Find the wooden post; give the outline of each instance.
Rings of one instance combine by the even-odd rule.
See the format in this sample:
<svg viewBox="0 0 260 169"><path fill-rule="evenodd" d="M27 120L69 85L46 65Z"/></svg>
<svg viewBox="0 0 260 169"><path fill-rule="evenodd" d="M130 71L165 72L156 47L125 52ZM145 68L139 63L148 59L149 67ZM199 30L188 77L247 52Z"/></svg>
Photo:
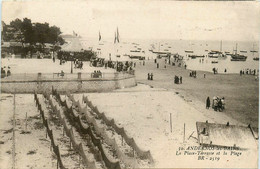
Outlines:
<svg viewBox="0 0 260 169"><path fill-rule="evenodd" d="M16 159L15 161L15 153L16 155L15 150L15 130L16 126L15 117L15 113L16 105L15 98L16 88L15 90L13 98L14 97L13 101L14 100L13 115L13 131L12 146L12 161L13 159L12 164L12 169L13 169L17 168L15 166Z"/></svg>
<svg viewBox="0 0 260 169"><path fill-rule="evenodd" d="M80 169L81 158L80 153L79 156L79 167Z"/></svg>
<svg viewBox="0 0 260 169"><path fill-rule="evenodd" d="M170 128L172 134L172 114L170 112Z"/></svg>
<svg viewBox="0 0 260 169"><path fill-rule="evenodd" d="M72 145L71 140L70 138L70 151L71 149L71 145L72 147L71 143Z"/></svg>
<svg viewBox="0 0 260 169"><path fill-rule="evenodd" d="M57 160L57 169L59 168L58 165L58 157Z"/></svg>
<svg viewBox="0 0 260 169"><path fill-rule="evenodd" d="M184 125L184 133L183 142L185 142L185 122Z"/></svg>
<svg viewBox="0 0 260 169"><path fill-rule="evenodd" d="M26 114L26 124L25 129L27 132L27 111Z"/></svg>

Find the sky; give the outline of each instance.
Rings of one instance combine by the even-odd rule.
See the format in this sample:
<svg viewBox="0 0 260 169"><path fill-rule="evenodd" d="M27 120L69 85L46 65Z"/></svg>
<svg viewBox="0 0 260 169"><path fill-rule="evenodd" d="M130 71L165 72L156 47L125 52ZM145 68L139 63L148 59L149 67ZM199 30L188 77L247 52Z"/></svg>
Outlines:
<svg viewBox="0 0 260 169"><path fill-rule="evenodd" d="M259 41L260 37L260 7L259 2L255 1L246 2L242 1L228 1L207 1L151 1L145 0L135 1L106 1L102 0L96 1L82 1L78 0L74 1L41 1L24 1L2 2L2 21L8 23L16 18L29 18L34 22L47 22L53 25L60 27L63 34L72 34L72 30L84 37L98 37L99 30L103 39L109 38L113 38L117 27L119 30L120 38L127 39L131 38L136 39L172 39L195 40L220 40L243 41Z"/></svg>

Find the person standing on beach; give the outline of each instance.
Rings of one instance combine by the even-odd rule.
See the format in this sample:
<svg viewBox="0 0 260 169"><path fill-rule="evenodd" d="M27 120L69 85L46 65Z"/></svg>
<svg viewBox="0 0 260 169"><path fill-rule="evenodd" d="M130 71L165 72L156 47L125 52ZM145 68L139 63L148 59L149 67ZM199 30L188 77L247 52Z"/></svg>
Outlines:
<svg viewBox="0 0 260 169"><path fill-rule="evenodd" d="M150 73L148 73L148 80L150 80Z"/></svg>
<svg viewBox="0 0 260 169"><path fill-rule="evenodd" d="M204 78L206 78L206 74L204 72Z"/></svg>
<svg viewBox="0 0 260 169"><path fill-rule="evenodd" d="M210 99L211 98L207 97L206 104L206 109L209 109L210 105Z"/></svg>
<svg viewBox="0 0 260 169"><path fill-rule="evenodd" d="M150 78L150 80L153 80L153 73L151 73Z"/></svg>
<svg viewBox="0 0 260 169"><path fill-rule="evenodd" d="M182 84L182 76L180 76L180 84Z"/></svg>
<svg viewBox="0 0 260 169"><path fill-rule="evenodd" d="M157 68L159 68L159 63L157 63Z"/></svg>

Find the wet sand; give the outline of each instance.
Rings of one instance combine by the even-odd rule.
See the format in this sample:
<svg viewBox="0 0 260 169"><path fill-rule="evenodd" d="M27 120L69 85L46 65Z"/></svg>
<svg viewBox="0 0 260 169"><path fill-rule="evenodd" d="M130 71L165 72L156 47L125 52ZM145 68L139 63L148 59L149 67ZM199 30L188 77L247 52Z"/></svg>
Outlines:
<svg viewBox="0 0 260 169"><path fill-rule="evenodd" d="M190 103L200 111L206 111L206 99L209 95L212 104L212 100L213 96L225 97L226 109L222 112L230 117L235 119L242 123L246 124L250 124L255 127L258 127L258 119L259 83L253 75L245 75L241 76L238 74L214 74L209 72L197 71L197 78L189 77L190 70L185 70L184 67L172 66L166 63L166 70L164 67L165 63L164 59L157 60L160 65L160 69L157 69L154 60L146 60L144 66L137 61L136 68L136 78L137 82L147 84L154 87L159 88L163 88L169 90L173 90L180 93L181 97L191 101ZM183 82L182 84L174 84L174 75L182 76ZM154 81L147 80L147 73L153 73L154 77ZM204 72L206 74L206 78L203 77Z"/></svg>

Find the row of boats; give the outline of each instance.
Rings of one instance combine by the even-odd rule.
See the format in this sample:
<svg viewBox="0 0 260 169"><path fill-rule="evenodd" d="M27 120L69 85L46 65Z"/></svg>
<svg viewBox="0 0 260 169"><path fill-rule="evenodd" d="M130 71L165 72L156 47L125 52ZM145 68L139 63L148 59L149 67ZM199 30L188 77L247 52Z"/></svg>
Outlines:
<svg viewBox="0 0 260 169"><path fill-rule="evenodd" d="M211 50L213 51L208 52L208 50L206 50L204 51L209 53L208 54L207 56L210 58L226 58L228 55L231 56L231 61L246 61L247 57L246 55L237 53L238 49L237 51L237 43L236 46L236 50L233 50L233 53L228 52L217 51ZM203 55L195 55L191 54L187 56L193 59L197 58L206 57ZM191 50L185 50L185 53L193 53L193 51ZM253 60L258 61L259 61L259 57L254 57ZM259 51L253 50L252 50L249 52L256 53ZM240 51L240 53L247 53L247 51ZM218 61L214 62L214 63L218 63L216 62Z"/></svg>

